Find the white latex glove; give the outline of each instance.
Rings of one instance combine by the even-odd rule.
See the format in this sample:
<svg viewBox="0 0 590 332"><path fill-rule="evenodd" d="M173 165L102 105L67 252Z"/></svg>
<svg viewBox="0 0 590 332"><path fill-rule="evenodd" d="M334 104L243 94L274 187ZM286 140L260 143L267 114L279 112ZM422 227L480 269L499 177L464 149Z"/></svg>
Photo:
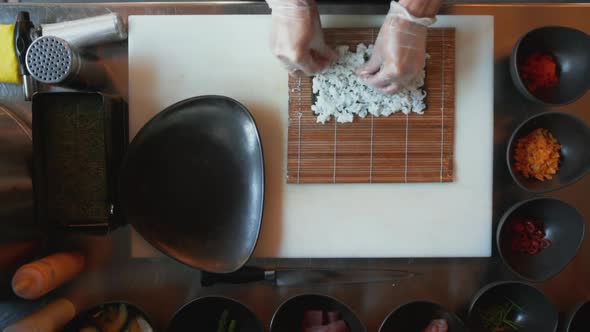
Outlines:
<svg viewBox="0 0 590 332"><path fill-rule="evenodd" d="M427 27L435 22L435 18L418 18L413 16L399 3L392 1L384 23L381 28L375 43L373 54L368 62L356 70L357 74L368 84L388 94L393 94L404 88L415 88L416 82L420 76L425 65L425 55Z"/></svg>
<svg viewBox="0 0 590 332"><path fill-rule="evenodd" d="M271 44L272 52L286 67L290 74L295 75L303 74L312 75L322 71L337 57L336 53L325 44L318 11L315 0L266 0L272 10L272 23Z"/></svg>

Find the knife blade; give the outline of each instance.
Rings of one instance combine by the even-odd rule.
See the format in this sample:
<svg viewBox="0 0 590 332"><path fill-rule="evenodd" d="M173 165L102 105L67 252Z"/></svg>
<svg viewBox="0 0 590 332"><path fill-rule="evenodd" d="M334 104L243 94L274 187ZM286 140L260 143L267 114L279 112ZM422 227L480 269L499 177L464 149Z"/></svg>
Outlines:
<svg viewBox="0 0 590 332"><path fill-rule="evenodd" d="M377 269L293 269L270 270L249 266L251 267L244 267L235 272L224 274L218 274L201 271L201 286L210 286L221 283L226 284L239 284L262 281L270 282L280 287L285 287L302 286L324 284L357 284L380 283L394 283L404 279L408 279L420 274L401 270Z"/></svg>

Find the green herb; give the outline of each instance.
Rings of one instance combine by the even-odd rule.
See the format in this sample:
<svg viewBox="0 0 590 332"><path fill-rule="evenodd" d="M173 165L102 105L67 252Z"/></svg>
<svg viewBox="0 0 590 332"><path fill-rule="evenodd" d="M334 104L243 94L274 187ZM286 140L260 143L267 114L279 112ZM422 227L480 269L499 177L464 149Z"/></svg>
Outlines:
<svg viewBox="0 0 590 332"><path fill-rule="evenodd" d="M228 310L224 310L221 315L220 320L219 318L217 332L226 332L228 324L229 311Z"/></svg>
<svg viewBox="0 0 590 332"><path fill-rule="evenodd" d="M480 311L480 316L482 319L486 328L492 332L503 332L509 329L516 330L520 329L523 326L510 318L517 311L522 311L522 308L509 299L508 298L506 303L499 305L493 305L484 310Z"/></svg>
<svg viewBox="0 0 590 332"><path fill-rule="evenodd" d="M218 323L217 332L236 332L237 326L237 321L232 319L230 322L229 317L229 312L228 310L224 310L221 315L218 321Z"/></svg>
<svg viewBox="0 0 590 332"><path fill-rule="evenodd" d="M228 331L226 332L235 332L237 323L235 320L231 320L230 324L229 325Z"/></svg>

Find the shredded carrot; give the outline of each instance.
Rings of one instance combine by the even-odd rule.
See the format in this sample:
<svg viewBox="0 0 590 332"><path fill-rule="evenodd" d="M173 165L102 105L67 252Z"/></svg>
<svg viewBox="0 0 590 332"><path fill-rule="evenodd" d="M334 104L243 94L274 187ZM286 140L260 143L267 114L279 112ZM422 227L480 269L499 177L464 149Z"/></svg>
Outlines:
<svg viewBox="0 0 590 332"><path fill-rule="evenodd" d="M560 151L561 147L548 129L538 128L526 136L519 139L516 146L514 156L514 169L522 174L526 178L535 178L541 181L552 178L559 168Z"/></svg>

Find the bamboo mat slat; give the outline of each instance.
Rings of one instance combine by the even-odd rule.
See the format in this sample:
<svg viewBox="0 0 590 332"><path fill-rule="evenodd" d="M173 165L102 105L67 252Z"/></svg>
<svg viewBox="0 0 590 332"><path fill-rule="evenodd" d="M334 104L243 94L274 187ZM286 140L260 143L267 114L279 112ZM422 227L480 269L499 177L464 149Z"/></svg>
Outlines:
<svg viewBox="0 0 590 332"><path fill-rule="evenodd" d="M313 102L311 77L289 78L289 109L287 183L378 183L429 182L452 182L454 178L455 77L455 28L433 28L428 31L427 52L430 56L426 65L425 89L427 93L425 100L426 108L423 115L397 113L387 117L374 117L370 115L363 119L355 116L353 123L338 123L333 119L325 124L316 123L316 117L310 109ZM327 42L330 46L349 45L353 51L359 43L373 44L379 29L367 28L324 29Z"/></svg>

